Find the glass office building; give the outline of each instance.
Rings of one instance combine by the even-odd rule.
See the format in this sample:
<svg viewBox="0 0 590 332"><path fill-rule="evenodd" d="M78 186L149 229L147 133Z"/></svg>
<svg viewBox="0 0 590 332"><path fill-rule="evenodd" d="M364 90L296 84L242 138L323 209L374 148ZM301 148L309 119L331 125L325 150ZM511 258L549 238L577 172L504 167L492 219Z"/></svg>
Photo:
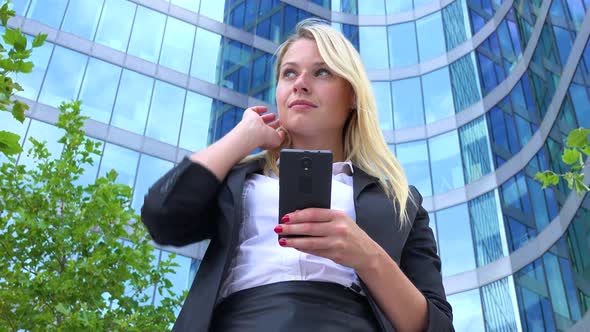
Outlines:
<svg viewBox="0 0 590 332"><path fill-rule="evenodd" d="M454 321L457 331L590 331L590 197L579 197L563 184L545 190L533 179L536 172L549 169L562 173L566 168L560 157L566 135L576 127L590 128L590 1L586 0L281 0L13 0L18 17L9 23L29 34L48 33L48 42L33 53L34 73L17 77L25 89L18 95L32 106L24 127L0 112L0 127L51 142L50 148L59 153L56 106L63 100L82 99L84 114L91 117L86 126L87 135L105 143L101 159L84 174L87 182L113 168L120 174L119 181L134 187L133 207L139 208L149 185L191 151L198 150L223 136L239 121L246 106L264 104L274 109L273 53L299 20L309 17L325 18L350 39L364 59L378 102L380 126L392 150L403 165L410 182L425 196L424 207L429 211L442 262L445 287L454 309ZM176 290L189 288L207 243L180 248L158 248L158 259L175 251L180 268L171 276ZM30 162L23 155L18 163Z"/></svg>

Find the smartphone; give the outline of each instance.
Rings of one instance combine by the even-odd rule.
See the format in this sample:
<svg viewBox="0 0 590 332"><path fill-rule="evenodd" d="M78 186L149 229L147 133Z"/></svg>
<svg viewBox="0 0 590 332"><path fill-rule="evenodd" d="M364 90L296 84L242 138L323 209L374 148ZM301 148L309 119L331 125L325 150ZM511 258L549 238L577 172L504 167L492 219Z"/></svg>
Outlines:
<svg viewBox="0 0 590 332"><path fill-rule="evenodd" d="M279 171L279 223L282 223L280 219L285 215L294 211L309 208L322 208L329 209L331 202L332 168L332 164L333 156L331 151L325 150L309 150L283 149L280 154ZM293 237L291 236L280 236L278 237Z"/></svg>

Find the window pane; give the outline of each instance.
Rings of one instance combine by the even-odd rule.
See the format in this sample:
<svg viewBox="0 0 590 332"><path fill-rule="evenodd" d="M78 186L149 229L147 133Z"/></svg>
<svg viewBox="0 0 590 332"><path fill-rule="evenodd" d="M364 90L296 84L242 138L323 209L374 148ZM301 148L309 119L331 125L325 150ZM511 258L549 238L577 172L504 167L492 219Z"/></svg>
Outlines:
<svg viewBox="0 0 590 332"><path fill-rule="evenodd" d="M137 10L129 44L128 54L137 56L151 62L157 62L161 46L166 16L158 12L139 6Z"/></svg>
<svg viewBox="0 0 590 332"><path fill-rule="evenodd" d="M129 70L124 70L121 79L120 86L115 105L111 122L112 125L134 132L138 134L143 134L145 126L152 90L154 80L148 77Z"/></svg>
<svg viewBox="0 0 590 332"><path fill-rule="evenodd" d="M146 135L158 140L177 146L180 127L180 123L186 90L180 88L170 84L160 81L156 81L147 126Z"/></svg>
<svg viewBox="0 0 590 332"><path fill-rule="evenodd" d="M184 256L180 255L176 255L173 261L180 266L172 267L173 271L165 274L164 277L171 281L172 286L169 290L173 292L177 295L181 294L190 287L191 281L190 276L191 262L191 258ZM157 290L155 293L154 305L158 306L161 305L162 295L161 296ZM163 250L162 253L161 260L168 260L172 254L168 252ZM178 314L180 310L180 306L176 308L174 308L176 316ZM161 285L157 285L157 287ZM163 294L167 295L166 293Z"/></svg>
<svg viewBox="0 0 590 332"><path fill-rule="evenodd" d="M384 15L385 13L385 4L383 0L364 0L362 1L358 1L358 4L359 14L364 15Z"/></svg>
<svg viewBox="0 0 590 332"><path fill-rule="evenodd" d="M200 0L170 0L171 4L177 5L177 6L186 8L187 9L196 13L198 12L199 8Z"/></svg>
<svg viewBox="0 0 590 332"><path fill-rule="evenodd" d="M448 117L454 114L454 107L449 75L448 67L443 68L430 73L423 76L422 80L423 88L423 94L425 97L424 105L425 109L426 122L429 123Z"/></svg>
<svg viewBox="0 0 590 332"><path fill-rule="evenodd" d="M389 82L372 82L372 86L375 96L378 110L379 122L380 126L382 130L393 130L392 119L391 100Z"/></svg>
<svg viewBox="0 0 590 332"><path fill-rule="evenodd" d="M448 302L452 305L453 311L453 324L456 331L474 331L472 332L481 331L485 331L481 306L481 299L479 289L472 290L452 295L448 297Z"/></svg>
<svg viewBox="0 0 590 332"><path fill-rule="evenodd" d="M410 22L388 26L388 36L391 67L399 67L412 65L418 63L418 54L416 44L416 35L414 22Z"/></svg>
<svg viewBox="0 0 590 332"><path fill-rule="evenodd" d="M489 173L492 169L490 148L488 142L488 133L486 124L483 117L475 120L460 128L461 145L466 182L469 183L474 181Z"/></svg>
<svg viewBox="0 0 590 332"><path fill-rule="evenodd" d="M54 46L55 45L46 41L42 46L33 50L30 60L34 63L33 72L26 74L21 73L17 74L11 74L10 76L20 84L24 90L16 93L18 95L36 101L46 71L48 67L48 63ZM28 42L32 42L33 37L27 35Z"/></svg>
<svg viewBox="0 0 590 332"><path fill-rule="evenodd" d="M409 184L415 186L423 196L432 196L431 182L428 155L428 150L426 141L415 141L406 143L398 144L396 148L396 156L404 170Z"/></svg>
<svg viewBox="0 0 590 332"><path fill-rule="evenodd" d="M400 12L408 11L412 9L412 1L386 1L386 6L387 14L399 13Z"/></svg>
<svg viewBox="0 0 590 332"><path fill-rule="evenodd" d="M34 146L28 138L32 137L41 142L46 142L46 146L51 156L51 160L59 157L63 148L63 145L57 141L64 135L65 131L57 127L41 121L32 120L24 143L23 150L19 158L18 163L25 166L30 169L34 167L35 158L27 155L28 150Z"/></svg>
<svg viewBox="0 0 590 332"><path fill-rule="evenodd" d="M187 94L182 123L182 127L180 135L179 147L192 151L197 151L203 149L207 144L210 125L210 117L213 110L212 105L212 99L190 91Z"/></svg>
<svg viewBox="0 0 590 332"><path fill-rule="evenodd" d="M24 16L25 12L27 9L30 1L28 0L18 0L14 1L11 1L9 7L10 8L15 11L15 14L19 16Z"/></svg>
<svg viewBox="0 0 590 332"><path fill-rule="evenodd" d="M195 28L194 26L176 19L169 17L166 26L166 30L163 43L161 56L159 62L160 64L171 68L188 75L195 34Z"/></svg>
<svg viewBox="0 0 590 332"><path fill-rule="evenodd" d="M458 140L458 136L456 130L448 133L429 139L430 155L434 193L436 194L448 191L460 187L464 184L463 173Z"/></svg>
<svg viewBox="0 0 590 332"><path fill-rule="evenodd" d="M466 204L462 204L436 212L437 226L440 254L442 265L442 272L443 276L447 276L474 269L475 265L474 252L471 231L469 215ZM456 235L461 233L461 237Z"/></svg>
<svg viewBox="0 0 590 332"><path fill-rule="evenodd" d="M67 4L68 0L33 0L30 6L28 11L27 16L28 17L41 22L51 27L58 29L60 28L61 23Z"/></svg>
<svg viewBox="0 0 590 332"><path fill-rule="evenodd" d="M96 42L118 50L125 52L127 48L130 33L132 24L132 17L134 16L137 5L131 2L123 0L106 0L104 6L96 36Z"/></svg>
<svg viewBox="0 0 590 332"><path fill-rule="evenodd" d="M384 69L389 67L387 49L387 35L385 27L363 27L359 27L360 51L362 59L367 69Z"/></svg>
<svg viewBox="0 0 590 332"><path fill-rule="evenodd" d="M142 154L140 160L139 166L137 174L137 178L134 189L132 206L136 211L140 211L141 206L143 205L144 197L150 187L163 175L173 167L173 163L168 161L153 157L148 155Z"/></svg>
<svg viewBox="0 0 590 332"><path fill-rule="evenodd" d="M133 188L137 166L139 158L139 153L135 151L113 144L107 143L105 146L99 172L99 176L104 176L111 170L115 170L118 174L116 183L127 185Z"/></svg>
<svg viewBox="0 0 590 332"><path fill-rule="evenodd" d="M219 70L220 65L219 61L221 49L220 45L221 41L221 36L204 29L197 28L196 39L193 54L191 69L191 76L213 83L216 83L217 79L217 73Z"/></svg>
<svg viewBox="0 0 590 332"><path fill-rule="evenodd" d="M442 54L445 50L445 42L441 16L440 12L430 15L416 21L418 40L418 45L420 57L420 61L423 62Z"/></svg>
<svg viewBox="0 0 590 332"><path fill-rule="evenodd" d="M221 22L224 22L225 5L225 1L202 1L200 9L200 14Z"/></svg>
<svg viewBox="0 0 590 332"><path fill-rule="evenodd" d="M87 56L81 54L63 47L56 46L52 57L49 66L43 85L39 99L39 101L48 105L56 107L63 101L68 101L77 98L84 71L84 67L87 61Z"/></svg>
<svg viewBox="0 0 590 332"><path fill-rule="evenodd" d="M103 61L92 58L89 61L80 94L80 98L83 102L82 109L82 114L98 121L105 123L109 123L120 76L122 68Z"/></svg>
<svg viewBox="0 0 590 332"><path fill-rule="evenodd" d="M71 0L70 1L65 16L62 30L73 33L86 39L93 40L95 31L98 23L103 3L103 1L72 0Z"/></svg>
<svg viewBox="0 0 590 332"><path fill-rule="evenodd" d="M392 91L395 129L414 127L419 126L424 124L424 116L420 80L419 76L414 78L400 80L392 82Z"/></svg>

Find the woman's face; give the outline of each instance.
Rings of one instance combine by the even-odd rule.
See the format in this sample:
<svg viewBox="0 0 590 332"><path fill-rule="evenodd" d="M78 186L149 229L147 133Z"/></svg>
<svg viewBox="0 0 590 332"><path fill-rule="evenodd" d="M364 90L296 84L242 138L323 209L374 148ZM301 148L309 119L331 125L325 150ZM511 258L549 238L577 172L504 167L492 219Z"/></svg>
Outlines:
<svg viewBox="0 0 590 332"><path fill-rule="evenodd" d="M342 130L354 104L354 99L351 86L345 79L335 74L324 62L314 40L302 38L292 43L284 54L280 68L276 94L277 107L281 124L291 135L325 137L325 135L342 135Z"/></svg>

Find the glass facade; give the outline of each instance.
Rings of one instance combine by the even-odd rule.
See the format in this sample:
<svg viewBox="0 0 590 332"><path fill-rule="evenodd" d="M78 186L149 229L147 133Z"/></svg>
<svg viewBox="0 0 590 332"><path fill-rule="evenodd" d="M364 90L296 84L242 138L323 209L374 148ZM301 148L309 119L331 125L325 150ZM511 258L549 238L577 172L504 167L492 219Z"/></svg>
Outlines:
<svg viewBox="0 0 590 332"><path fill-rule="evenodd" d="M99 125L120 134L94 138L105 142L101 158L79 180L88 182L114 168L119 174L118 181L134 187L132 206L138 210L149 186L188 152L202 149L227 133L240 121L243 110L249 105L264 103L274 107L275 82L273 70L274 51L300 20L313 16L326 19L355 45L367 67L377 102L380 127L391 139L388 143L404 168L409 181L424 195L437 241L457 331L567 331L590 310L590 225L590 197L577 204L575 216L565 220L567 202L574 196L564 183L544 190L534 179L536 172L548 169L563 173L567 169L560 156L568 133L576 127L590 128L590 48L588 44L588 0L457 0L446 3L429 0L386 1L326 0L305 1L299 9L292 1L266 0L157 0L142 2L123 0L22 0L11 6L24 21L38 23L45 32L65 32L88 42L112 56L96 56L59 39L51 39L33 53L34 69L31 74L15 77L24 88L19 97L54 108L63 100L82 99L84 113ZM29 136L48 141L52 152L59 153L59 129L34 117L19 125L0 113L0 128L19 132L26 150ZM507 276L500 271L470 289L455 283L458 275L474 273L522 252L533 258ZM189 288L203 254L180 251L177 271L170 275L177 293ZM545 251L539 251L538 234L560 229ZM157 249L154 266L170 252ZM558 221L570 225L564 230L549 226ZM17 162L28 165L31 161L22 153ZM161 300L155 293L150 299L156 303ZM189 14L198 15L198 20L188 20Z"/></svg>

